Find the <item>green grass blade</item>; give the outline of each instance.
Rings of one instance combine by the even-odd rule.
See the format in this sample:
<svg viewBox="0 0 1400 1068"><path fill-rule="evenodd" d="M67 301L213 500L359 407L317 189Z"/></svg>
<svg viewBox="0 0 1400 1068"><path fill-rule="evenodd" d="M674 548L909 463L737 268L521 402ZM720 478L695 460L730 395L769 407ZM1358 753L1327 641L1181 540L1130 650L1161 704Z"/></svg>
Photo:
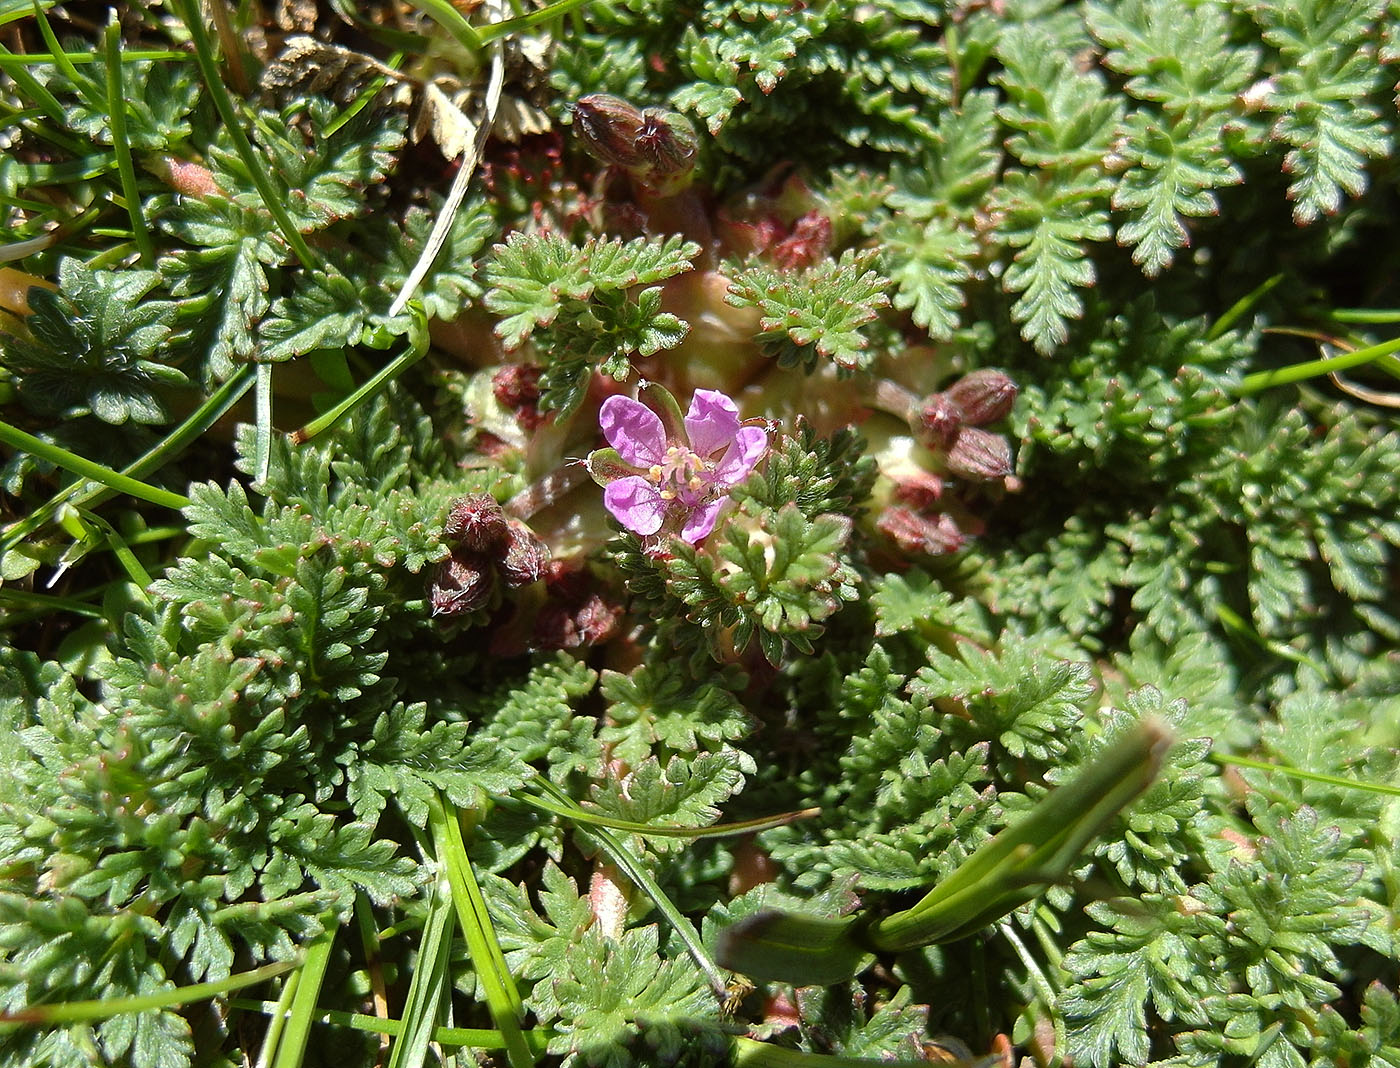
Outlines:
<svg viewBox="0 0 1400 1068"><path fill-rule="evenodd" d="M1060 877L1113 816L1153 783L1171 739L1162 727L1144 721L1070 781L1050 792L1019 820L979 848L942 882L911 908L876 921L868 929L869 944L881 950L901 950L965 937L1034 897L1048 883Z"/></svg>
<svg viewBox="0 0 1400 1068"><path fill-rule="evenodd" d="M557 0L542 8L528 13L480 27L477 32L482 43L487 44L500 38L529 31L535 27L553 20L558 17L588 5L594 0Z"/></svg>
<svg viewBox="0 0 1400 1068"><path fill-rule="evenodd" d="M1219 338L1274 288L1283 282L1287 275L1280 273L1272 276L1236 302L1218 319L1207 334L1209 341Z"/></svg>
<svg viewBox="0 0 1400 1068"><path fill-rule="evenodd" d="M466 1047L485 1050L505 1049L505 1036L498 1030L441 1026L433 1029L430 1040L444 1046ZM404 1032L403 1020L388 1019L361 1013L321 1009L316 1022L335 1024L362 1032L398 1037ZM246 999L230 999L229 1007L272 1015L278 1011L278 1003ZM552 1032L537 1028L523 1032L532 1050L538 1055L544 1055Z"/></svg>
<svg viewBox="0 0 1400 1068"><path fill-rule="evenodd" d="M67 125L66 116L62 105L45 86L38 82L23 65L14 66L7 64L5 68L8 75L15 82L16 86L27 99L31 101L56 125L61 129ZM28 56L18 57L3 45L0 45L0 59L11 61L17 58L32 58ZM41 57L36 55L34 59L49 62L53 57L46 55ZM79 143L75 140L70 142L76 150Z"/></svg>
<svg viewBox="0 0 1400 1068"><path fill-rule="evenodd" d="M103 110L106 102L98 96L86 82L80 78L76 69L67 59L67 54L58 40L41 6L37 2L32 4L31 10L51 58L68 81L83 97L89 106L100 114ZM67 125L66 121L61 124Z"/></svg>
<svg viewBox="0 0 1400 1068"><path fill-rule="evenodd" d="M789 983L800 986L836 984L854 976L870 957L870 950L856 939L859 916L831 919L764 909L729 926L720 933L716 954L724 966L754 979Z"/></svg>
<svg viewBox="0 0 1400 1068"><path fill-rule="evenodd" d="M422 931L417 963L412 976L403 1013L402 1029L391 1050L387 1068L419 1068L423 1064L446 997L450 990L449 977L450 947L454 916L452 904L446 888L440 880L432 889L427 920Z"/></svg>
<svg viewBox="0 0 1400 1068"><path fill-rule="evenodd" d="M0 629L18 626L36 619L41 619L64 613L95 619L105 618L106 612L99 606L93 605L77 597L42 594L18 589L12 586L2 586L0 590L0 606L9 605L19 606L19 611L5 611L0 618Z"/></svg>
<svg viewBox="0 0 1400 1068"><path fill-rule="evenodd" d="M149 605L149 599L145 593L152 583L152 578L131 549L128 543L112 525L100 516L90 512L82 512L79 517L86 524L96 529L116 558L139 593L140 599Z"/></svg>
<svg viewBox="0 0 1400 1068"><path fill-rule="evenodd" d="M1273 370L1255 373L1244 377L1234 391L1237 396L1250 396L1271 388L1333 373L1338 373L1367 364L1400 351L1400 337L1352 352L1326 358L1298 363Z"/></svg>
<svg viewBox="0 0 1400 1068"><path fill-rule="evenodd" d="M126 110L121 59L120 27L114 11L104 34L104 46L106 57L107 104L109 127L126 209L131 222L133 239L137 245L142 266L148 270L155 267L155 248L143 213L126 126Z"/></svg>
<svg viewBox="0 0 1400 1068"><path fill-rule="evenodd" d="M237 973L225 979L178 987L158 993L100 1000L47 1004L0 1012L0 1033L11 1031L21 1026L48 1025L99 1020L126 1013L136 1013L191 1004L261 983L297 968L301 960L296 959L267 965L247 972Z"/></svg>
<svg viewBox="0 0 1400 1068"><path fill-rule="evenodd" d="M687 827L647 824L611 817L577 807L568 807L531 794L519 794L508 798L577 823L594 827L606 827L646 836L692 839L715 838L756 832L790 824L797 821L814 817L820 814L820 808L812 808L744 821L698 827Z"/></svg>
<svg viewBox="0 0 1400 1068"><path fill-rule="evenodd" d="M1225 766L1234 766L1271 773L1277 773L1285 776L1332 786L1391 796L1400 796L1400 785L1370 782L1331 775L1234 755L1214 753L1209 757L1213 762Z"/></svg>
<svg viewBox="0 0 1400 1068"><path fill-rule="evenodd" d="M184 496L147 484L38 438L6 423L0 422L0 442L44 460L87 479L101 484L116 492L120 492L150 503L178 510L187 506L190 502Z"/></svg>
<svg viewBox="0 0 1400 1068"><path fill-rule="evenodd" d="M275 1005L264 1034L256 1068L270 1068L271 1058L275 1055L285 1029L290 1013L290 1007L301 978L301 972L299 968L287 980Z"/></svg>
<svg viewBox="0 0 1400 1068"><path fill-rule="evenodd" d="M242 397L253 384L255 373L251 365L241 369L217 389L168 436L122 470L120 474L127 477L140 478L162 467L224 416ZM81 478L64 487L52 498L26 516L7 527L0 536L0 554L18 544L53 518L64 504L71 501L77 507L92 508L118 491L97 480Z"/></svg>
<svg viewBox="0 0 1400 1068"><path fill-rule="evenodd" d="M484 42L475 27L447 0L411 0L411 4L426 14L444 29L473 56L479 56L484 46Z"/></svg>
<svg viewBox="0 0 1400 1068"><path fill-rule="evenodd" d="M535 1063L535 1057L523 1035L521 1024L524 1014L523 1002L510 973L490 919L486 904L469 861L456 812L436 799L429 809L429 823L438 860L443 865L461 929L493 1022L505 1038L507 1059L512 1068L527 1068Z"/></svg>
<svg viewBox="0 0 1400 1068"><path fill-rule="evenodd" d="M324 917L326 927L305 947L305 958L287 1015L285 1029L277 1046L272 1068L300 1068L308 1046L311 1030L316 1018L316 1005L324 979L337 929L333 917Z"/></svg>
<svg viewBox="0 0 1400 1068"><path fill-rule="evenodd" d="M294 444L302 444L331 428L348 413L375 393L382 385L396 377L421 359L427 352L429 339L426 313L419 301L411 301L408 306L411 317L407 350L392 360L360 387L325 413L289 435Z"/></svg>
<svg viewBox="0 0 1400 1068"><path fill-rule="evenodd" d="M1349 309L1334 309L1329 316L1336 322L1348 324L1383 325L1400 323L1400 309L1379 309L1351 308Z"/></svg>
<svg viewBox="0 0 1400 1068"><path fill-rule="evenodd" d="M0 52L0 69L11 73L14 69L55 63L55 57L49 53L12 53L7 50ZM187 54L171 50L146 50L134 49L120 53L120 62L131 63L146 61L180 61L188 58ZM76 66L97 62L100 57L94 52L85 53L63 52L61 57L66 63ZM32 8L26 11L26 16L32 13Z"/></svg>

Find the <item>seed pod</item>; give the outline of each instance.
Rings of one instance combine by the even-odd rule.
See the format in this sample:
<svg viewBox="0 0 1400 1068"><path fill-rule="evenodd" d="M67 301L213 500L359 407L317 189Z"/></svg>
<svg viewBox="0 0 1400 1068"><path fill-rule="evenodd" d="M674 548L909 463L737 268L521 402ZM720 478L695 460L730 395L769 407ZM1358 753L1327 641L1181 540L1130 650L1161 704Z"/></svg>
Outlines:
<svg viewBox="0 0 1400 1068"><path fill-rule="evenodd" d="M464 559L454 555L438 566L430 583L429 598L433 616L459 616L475 611L487 603L496 584L495 576L490 570L479 566L480 561Z"/></svg>
<svg viewBox="0 0 1400 1068"><path fill-rule="evenodd" d="M966 375L948 387L944 395L959 405L965 414L967 423L977 427L998 421L1008 415L1019 391L1018 386L1003 372L993 369L980 369Z"/></svg>
<svg viewBox="0 0 1400 1068"><path fill-rule="evenodd" d="M531 584L539 579L550 558L549 550L525 524L511 521L508 525L508 539L505 554L497 565L501 577L509 587L515 588Z"/></svg>
<svg viewBox="0 0 1400 1068"><path fill-rule="evenodd" d="M501 507L489 494L476 494L454 501L443 529L444 536L469 552L489 553L504 546L509 533L508 523Z"/></svg>
<svg viewBox="0 0 1400 1068"><path fill-rule="evenodd" d="M959 433L956 440L947 453L946 463L950 472L977 481L996 481L1010 475L1012 471L1012 457L1009 443L1002 436L977 427L965 426Z"/></svg>

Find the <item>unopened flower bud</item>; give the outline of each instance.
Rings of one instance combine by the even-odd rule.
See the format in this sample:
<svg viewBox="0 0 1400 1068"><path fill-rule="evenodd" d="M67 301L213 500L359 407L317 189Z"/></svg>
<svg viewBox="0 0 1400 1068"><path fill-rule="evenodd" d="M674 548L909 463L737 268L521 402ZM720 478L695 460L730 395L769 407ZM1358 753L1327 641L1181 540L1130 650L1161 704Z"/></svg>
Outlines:
<svg viewBox="0 0 1400 1068"><path fill-rule="evenodd" d="M694 128L683 115L657 108L639 109L622 99L606 94L591 94L580 99L572 107L574 123L587 150L601 162L624 169L638 182L655 193L665 196L678 192L687 184L694 166L698 143Z"/></svg>
<svg viewBox="0 0 1400 1068"><path fill-rule="evenodd" d="M1008 415L1019 392L1018 386L1003 372L988 368L971 372L949 386L944 394L960 406L970 425L981 426L1001 420Z"/></svg>
<svg viewBox="0 0 1400 1068"><path fill-rule="evenodd" d="M498 562L498 569L505 583L512 588L528 585L538 580L550 558L549 550L530 529L521 523L511 522L508 526L508 540L504 557Z"/></svg>
<svg viewBox="0 0 1400 1068"><path fill-rule="evenodd" d="M454 501L443 529L444 536L468 551L487 553L504 545L509 533L508 523L501 507L490 494L476 494Z"/></svg>
<svg viewBox="0 0 1400 1068"><path fill-rule="evenodd" d="M172 155L158 155L147 160L148 168L178 193L193 197L204 198L222 193L209 168L200 163L184 160Z"/></svg>
<svg viewBox="0 0 1400 1068"><path fill-rule="evenodd" d="M509 364L499 369L492 377L491 384L493 397L502 407L514 412L517 421L524 430L531 431L547 420L548 416L540 412L538 406L541 395L539 383L543 369L536 365Z"/></svg>
<svg viewBox="0 0 1400 1068"><path fill-rule="evenodd" d="M916 418L917 424L914 428L921 443L933 448L951 448L967 420L963 407L946 392L932 393L916 406Z"/></svg>
<svg viewBox="0 0 1400 1068"><path fill-rule="evenodd" d="M813 210L798 218L794 223L790 234L773 245L770 256L777 265L787 271L811 267L826 257L832 245L833 229L830 217L818 210Z"/></svg>
<svg viewBox="0 0 1400 1068"><path fill-rule="evenodd" d="M591 94L578 100L571 107L574 126L588 152L601 162L611 165L627 167L637 162L636 141L644 120L641 110L626 101L608 94Z"/></svg>
<svg viewBox="0 0 1400 1068"><path fill-rule="evenodd" d="M477 566L477 562L452 556L438 566L431 581L429 599L433 616L455 616L467 614L482 607L487 603L495 584L495 577L490 570Z"/></svg>
<svg viewBox="0 0 1400 1068"><path fill-rule="evenodd" d="M877 529L889 537L905 552L936 556L955 552L963 546L965 538L952 517L945 513L923 514L905 507L891 507L884 510L876 520Z"/></svg>
<svg viewBox="0 0 1400 1068"><path fill-rule="evenodd" d="M946 456L947 467L952 473L977 481L996 481L1010 475L1012 471L1012 457L1009 443L1000 435L972 426L964 426Z"/></svg>

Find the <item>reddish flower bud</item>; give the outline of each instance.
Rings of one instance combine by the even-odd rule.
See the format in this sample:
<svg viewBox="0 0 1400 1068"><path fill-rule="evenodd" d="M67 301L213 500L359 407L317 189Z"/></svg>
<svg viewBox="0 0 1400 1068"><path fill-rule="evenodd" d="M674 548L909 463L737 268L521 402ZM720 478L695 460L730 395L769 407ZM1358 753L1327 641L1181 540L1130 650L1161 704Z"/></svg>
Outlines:
<svg viewBox="0 0 1400 1068"><path fill-rule="evenodd" d="M488 494L476 494L454 501L443 528L444 536L470 552L489 553L504 546L509 532L508 524L501 506Z"/></svg>
<svg viewBox="0 0 1400 1068"><path fill-rule="evenodd" d="M937 475L923 470L917 470L896 482L894 489L894 499L918 510L933 508L942 497L944 488L943 479Z"/></svg>
<svg viewBox="0 0 1400 1068"><path fill-rule="evenodd" d="M1002 436L976 427L964 426L946 456L946 463L950 472L977 481L993 481L1005 478L1012 473L1012 457L1009 443Z"/></svg>
<svg viewBox="0 0 1400 1068"><path fill-rule="evenodd" d="M884 510L876 521L877 529L888 536L905 552L937 556L957 551L964 544L965 538L952 517L945 513L925 515L904 507L892 507Z"/></svg>
<svg viewBox="0 0 1400 1068"><path fill-rule="evenodd" d="M963 407L946 392L932 393L915 407L917 424L914 429L921 443L936 449L946 449L952 447L967 420Z"/></svg>
<svg viewBox="0 0 1400 1068"><path fill-rule="evenodd" d="M159 155L147 161L148 168L177 192L192 197L203 198L222 193L209 168L199 163L184 160L171 155Z"/></svg>
<svg viewBox="0 0 1400 1068"><path fill-rule="evenodd" d="M628 168L658 191L677 192L694 168L699 142L692 125L686 117L678 113L648 107L643 113L642 126L636 137L636 147L645 162L645 173L638 173L636 168Z"/></svg>
<svg viewBox="0 0 1400 1068"><path fill-rule="evenodd" d="M456 616L466 614L485 606L495 586L495 575L489 570L477 565L481 562L452 556L437 567L430 584L429 599L433 616Z"/></svg>
<svg viewBox="0 0 1400 1068"><path fill-rule="evenodd" d="M550 558L549 550L530 529L522 523L511 521L508 526L508 541L504 555L498 564L499 573L508 586L515 588L531 584L539 579Z"/></svg>
<svg viewBox="0 0 1400 1068"><path fill-rule="evenodd" d="M492 376L492 393L497 402L507 409L513 411L520 426L527 431L535 429L549 417L539 412L538 405L541 394L539 383L543 368L535 365L512 364L503 367Z"/></svg>
<svg viewBox="0 0 1400 1068"><path fill-rule="evenodd" d="M773 261L781 268L791 270L809 267L826 257L831 247L833 234L831 220L822 212L813 210L796 219L789 236L774 245L771 254Z"/></svg>
<svg viewBox="0 0 1400 1068"><path fill-rule="evenodd" d="M668 196L680 191L689 182L699 144L694 129L684 115L655 108L640 110L628 102L606 94L592 94L582 98L572 106L574 123L587 151L601 162L624 169L638 182L658 195Z"/></svg>
<svg viewBox="0 0 1400 1068"><path fill-rule="evenodd" d="M1019 391L1018 386L1003 372L993 369L980 369L966 375L948 387L944 395L959 405L965 414L968 424L980 426L998 421L1008 415Z"/></svg>
<svg viewBox="0 0 1400 1068"><path fill-rule="evenodd" d="M636 143L643 121L642 111L621 98L605 94L591 94L580 99L572 105L571 111L575 129L588 152L602 163L626 168L638 162Z"/></svg>

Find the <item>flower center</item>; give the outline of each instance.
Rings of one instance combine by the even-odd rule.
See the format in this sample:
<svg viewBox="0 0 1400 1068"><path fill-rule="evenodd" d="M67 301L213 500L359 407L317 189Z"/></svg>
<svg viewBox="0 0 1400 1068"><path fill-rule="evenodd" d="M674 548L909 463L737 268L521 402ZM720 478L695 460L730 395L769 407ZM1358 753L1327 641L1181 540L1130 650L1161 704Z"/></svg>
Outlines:
<svg viewBox="0 0 1400 1068"><path fill-rule="evenodd" d="M648 471L648 478L660 487L661 496L665 499L675 499L684 489L694 494L705 488L709 481L710 465L700 456L685 446L671 444L667 449L662 462L651 466Z"/></svg>

